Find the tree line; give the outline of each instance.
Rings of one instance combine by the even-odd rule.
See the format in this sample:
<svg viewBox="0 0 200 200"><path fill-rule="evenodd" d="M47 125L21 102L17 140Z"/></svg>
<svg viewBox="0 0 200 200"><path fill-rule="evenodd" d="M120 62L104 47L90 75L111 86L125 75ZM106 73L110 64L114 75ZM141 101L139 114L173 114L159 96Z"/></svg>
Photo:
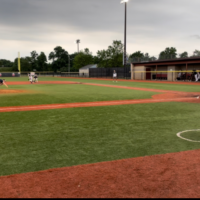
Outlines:
<svg viewBox="0 0 200 200"><path fill-rule="evenodd" d="M179 54L177 53L177 49L174 47L167 47L165 50L161 51L157 58L155 56L151 56L147 53L143 53L140 51L138 51L134 53L129 56L130 61L134 62L147 61L163 60L172 59L183 58L200 57L200 52L199 50L195 50L192 55L189 55L188 52L185 51L185 52Z"/></svg>
<svg viewBox="0 0 200 200"><path fill-rule="evenodd" d="M56 71L67 72L70 66L70 72L77 71L82 67L91 64L98 64L98 67L123 67L123 54L124 46L120 40L114 40L112 44L106 49L97 51L97 55L93 56L88 47L81 51L70 54L65 49L60 46L55 47L52 52L49 53L48 58L43 51L38 54L35 50L30 52L30 56L22 57L20 58L21 64L21 71L51 71L58 72ZM127 58L129 58L129 62L151 61L158 60L170 59L181 58L186 58L196 56L200 56L200 50L195 50L192 56L189 56L188 52L184 52L180 54L177 53L177 49L174 47L168 47L164 49L166 50L161 51L158 57L150 56L149 53L144 53L140 51L137 51L129 55L127 53ZM0 67L8 67L12 68L12 71L18 71L18 58L15 58L14 62L4 59L0 59Z"/></svg>

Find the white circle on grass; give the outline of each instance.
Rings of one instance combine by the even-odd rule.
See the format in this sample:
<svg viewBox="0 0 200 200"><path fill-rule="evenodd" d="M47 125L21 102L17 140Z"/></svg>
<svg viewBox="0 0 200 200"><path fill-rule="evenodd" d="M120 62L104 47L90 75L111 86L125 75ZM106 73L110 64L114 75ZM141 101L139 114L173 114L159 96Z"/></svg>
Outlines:
<svg viewBox="0 0 200 200"><path fill-rule="evenodd" d="M177 136L182 139L192 142L200 142L200 141L191 140L183 137L180 135L183 133L193 131L200 131L200 129L195 129L193 130L187 130L177 133Z"/></svg>

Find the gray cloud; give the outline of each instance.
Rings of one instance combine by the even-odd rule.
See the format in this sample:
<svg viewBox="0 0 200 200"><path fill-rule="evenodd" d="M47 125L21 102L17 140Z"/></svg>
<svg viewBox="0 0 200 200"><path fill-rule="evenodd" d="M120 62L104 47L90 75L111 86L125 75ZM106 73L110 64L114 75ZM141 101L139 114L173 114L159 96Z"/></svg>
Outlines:
<svg viewBox="0 0 200 200"><path fill-rule="evenodd" d="M0 47L1 57L5 56L6 58L15 59L10 55L14 55L17 49L22 51L28 55L30 51L34 48L39 51L46 51L47 55L57 45L61 45L65 44L67 50L72 53L76 50L76 46L73 42L75 39L80 38L82 48L89 47L93 54L98 50L105 48L112 43L112 40L123 40L124 18L124 5L120 4L120 0L43 0L0 0ZM127 49L129 54L137 50L148 52L152 55L160 54L158 53L168 46L175 46L181 52L186 50L192 52L196 47L198 50L198 44L193 41L193 38L199 39L200 28L197 26L200 22L199 10L200 4L200 0L167 0L130 0L127 9ZM12 51L5 43L9 44L13 43ZM8 53L4 54L6 48Z"/></svg>
<svg viewBox="0 0 200 200"><path fill-rule="evenodd" d="M191 37L196 39L200 39L200 35L192 35Z"/></svg>

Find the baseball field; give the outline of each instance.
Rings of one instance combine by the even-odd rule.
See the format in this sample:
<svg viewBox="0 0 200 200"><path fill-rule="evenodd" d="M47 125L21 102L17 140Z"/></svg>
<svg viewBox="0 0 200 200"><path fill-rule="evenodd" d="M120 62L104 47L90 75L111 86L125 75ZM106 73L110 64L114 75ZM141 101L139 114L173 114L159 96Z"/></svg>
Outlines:
<svg viewBox="0 0 200 200"><path fill-rule="evenodd" d="M26 77L19 78L6 78L8 88L0 85L0 198L141 198L200 198L200 191L200 97L200 83L188 82L142 81L119 80L115 83L110 79L68 78L50 77L39 77L39 82L31 84Z"/></svg>

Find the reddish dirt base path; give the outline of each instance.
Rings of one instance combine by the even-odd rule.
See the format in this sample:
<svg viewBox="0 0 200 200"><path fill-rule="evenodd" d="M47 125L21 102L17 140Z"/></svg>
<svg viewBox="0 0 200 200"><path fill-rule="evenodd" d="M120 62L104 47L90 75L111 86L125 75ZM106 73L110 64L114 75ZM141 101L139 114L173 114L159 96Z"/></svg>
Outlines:
<svg viewBox="0 0 200 200"><path fill-rule="evenodd" d="M191 94L188 92L184 92L169 90L154 89L148 88L144 88L136 87L126 86L110 85L104 84L88 83L83 83L81 84L88 85L98 86L105 87L119 88L126 89L136 90L145 91L157 92L161 92L165 93L167 92L179 94ZM200 95L200 92L199 93Z"/></svg>
<svg viewBox="0 0 200 200"><path fill-rule="evenodd" d="M0 198L121 198L200 198L200 150L194 150L192 151L188 151L161 155L157 155L142 157L106 162L84 165L63 168L53 169L37 172L26 173L22 174L0 177Z"/></svg>
<svg viewBox="0 0 200 200"><path fill-rule="evenodd" d="M148 99L128 100L108 101L94 102L90 102L76 103L56 104L39 105L25 106L20 106L4 107L0 107L0 112L11 112L22 111L41 110L57 109L66 108L85 107L89 107L108 106L117 105L136 104L152 103L167 102L185 102L196 103L200 103L200 99L197 99L193 97L185 97L181 98L169 93L163 95L168 97L166 98L164 98L161 93L161 95L160 96L159 94L157 99L154 95L154 99Z"/></svg>
<svg viewBox="0 0 200 200"><path fill-rule="evenodd" d="M28 93L28 91L26 90L13 90L1 89L0 92L0 94L8 94L21 93Z"/></svg>

